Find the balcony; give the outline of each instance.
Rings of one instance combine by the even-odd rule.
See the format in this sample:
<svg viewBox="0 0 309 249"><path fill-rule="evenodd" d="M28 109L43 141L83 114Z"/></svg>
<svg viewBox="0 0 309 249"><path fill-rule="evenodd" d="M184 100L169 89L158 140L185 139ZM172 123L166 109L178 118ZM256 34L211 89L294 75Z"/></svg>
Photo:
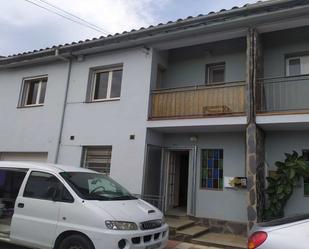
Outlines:
<svg viewBox="0 0 309 249"><path fill-rule="evenodd" d="M260 79L258 82L258 86L257 113L273 113L309 113L309 75L300 75L302 76L283 77Z"/></svg>
<svg viewBox="0 0 309 249"><path fill-rule="evenodd" d="M212 85L202 85L187 87L156 90L152 91L151 95L152 103L150 117L150 119L169 119L192 118L196 118L224 116L240 116L245 114L246 106L245 102L246 88L245 82L231 82L233 83L228 83Z"/></svg>

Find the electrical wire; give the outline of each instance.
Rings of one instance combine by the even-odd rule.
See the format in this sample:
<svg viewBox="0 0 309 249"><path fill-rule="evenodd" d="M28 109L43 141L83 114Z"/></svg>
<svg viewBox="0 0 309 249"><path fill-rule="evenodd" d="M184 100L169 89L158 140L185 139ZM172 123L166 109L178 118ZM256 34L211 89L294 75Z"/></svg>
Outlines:
<svg viewBox="0 0 309 249"><path fill-rule="evenodd" d="M102 28L92 23L91 23L84 19L65 10L53 4L52 4L45 0L36 0L39 1L47 5L51 6L51 7L60 11L81 21L86 23L91 26L93 26L93 27L103 31L103 32L107 34L109 33Z"/></svg>
<svg viewBox="0 0 309 249"><path fill-rule="evenodd" d="M100 29L86 23L81 22L73 19L67 16L56 11L41 5L37 3L30 0L24 0L27 2L45 10L57 15L66 19L73 22L83 26L87 27L100 33L107 34L104 30L100 28Z"/></svg>

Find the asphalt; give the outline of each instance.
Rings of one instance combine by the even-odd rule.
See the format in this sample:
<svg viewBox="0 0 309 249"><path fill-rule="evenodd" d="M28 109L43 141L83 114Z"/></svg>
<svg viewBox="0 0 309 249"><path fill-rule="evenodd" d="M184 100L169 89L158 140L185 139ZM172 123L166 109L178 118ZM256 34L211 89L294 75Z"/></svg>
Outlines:
<svg viewBox="0 0 309 249"><path fill-rule="evenodd" d="M8 244L4 243L0 243L0 249L30 249L28 248L22 247Z"/></svg>

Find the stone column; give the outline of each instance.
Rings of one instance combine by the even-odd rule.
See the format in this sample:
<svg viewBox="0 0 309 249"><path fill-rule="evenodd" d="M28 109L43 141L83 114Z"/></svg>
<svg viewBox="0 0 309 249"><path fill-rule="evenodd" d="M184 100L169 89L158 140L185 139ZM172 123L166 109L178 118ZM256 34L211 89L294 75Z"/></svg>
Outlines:
<svg viewBox="0 0 309 249"><path fill-rule="evenodd" d="M257 126L255 117L259 103L259 88L257 79L263 75L262 51L259 34L256 30L249 28L247 35L247 114L248 122L246 132L246 171L248 182L247 206L248 226L249 231L255 223L262 220L262 214L265 204L264 190L265 186L264 165L264 159L265 155L264 146L264 132Z"/></svg>

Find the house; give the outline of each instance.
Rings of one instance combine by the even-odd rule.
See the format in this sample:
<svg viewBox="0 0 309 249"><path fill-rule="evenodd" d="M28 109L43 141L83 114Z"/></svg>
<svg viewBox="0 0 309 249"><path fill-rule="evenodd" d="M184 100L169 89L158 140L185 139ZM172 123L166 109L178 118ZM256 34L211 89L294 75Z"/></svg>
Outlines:
<svg viewBox="0 0 309 249"><path fill-rule="evenodd" d="M265 177L273 170L275 161L284 159L284 153L295 150L309 158L309 27L309 2L300 0L273 0L188 18L120 34L13 55L0 59L0 160L23 160L42 161L86 167L109 174L131 191L160 207L166 213L191 215L217 230L244 235L256 221L260 221L265 201ZM286 209L286 214L309 212L309 182L305 179L296 190Z"/></svg>

